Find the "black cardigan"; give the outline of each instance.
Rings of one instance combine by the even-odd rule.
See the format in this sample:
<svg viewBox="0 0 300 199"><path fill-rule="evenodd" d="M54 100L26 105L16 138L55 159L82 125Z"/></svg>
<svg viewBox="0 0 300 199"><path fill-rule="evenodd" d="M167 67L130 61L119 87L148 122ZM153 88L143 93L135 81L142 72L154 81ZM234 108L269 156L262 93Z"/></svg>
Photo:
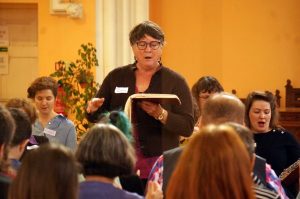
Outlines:
<svg viewBox="0 0 300 199"><path fill-rule="evenodd" d="M193 130L194 124L193 112L191 94L185 79L175 72L161 65L160 68L153 76L148 88L144 93L155 93L176 94L182 102L182 105L161 104L163 108L168 111L168 117L165 125L161 124L158 120L150 116L137 106L134 106L133 110L134 114L133 128L137 129L139 137L139 140L143 154L148 157L161 155L163 151L179 146L179 136L190 136ZM135 88L136 80L134 71L136 70L136 64L131 64L126 66L120 67L115 69L108 74L96 95L96 97L104 97L105 99L103 105L95 112L87 115L88 120L92 122L96 122L101 114L106 111L119 110L123 110L126 102L129 96L135 93ZM123 93L115 92L123 89ZM127 88L129 92L125 92Z"/></svg>

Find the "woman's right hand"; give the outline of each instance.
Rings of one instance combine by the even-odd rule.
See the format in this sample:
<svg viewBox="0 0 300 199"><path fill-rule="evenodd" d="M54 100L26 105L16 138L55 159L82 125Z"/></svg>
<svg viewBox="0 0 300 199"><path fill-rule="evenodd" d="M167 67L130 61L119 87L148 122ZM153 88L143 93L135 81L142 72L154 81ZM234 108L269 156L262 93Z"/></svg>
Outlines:
<svg viewBox="0 0 300 199"><path fill-rule="evenodd" d="M97 111L99 107L101 107L105 99L103 98L92 98L92 100L88 101L88 105L86 109L87 113L91 113L96 111L96 109Z"/></svg>

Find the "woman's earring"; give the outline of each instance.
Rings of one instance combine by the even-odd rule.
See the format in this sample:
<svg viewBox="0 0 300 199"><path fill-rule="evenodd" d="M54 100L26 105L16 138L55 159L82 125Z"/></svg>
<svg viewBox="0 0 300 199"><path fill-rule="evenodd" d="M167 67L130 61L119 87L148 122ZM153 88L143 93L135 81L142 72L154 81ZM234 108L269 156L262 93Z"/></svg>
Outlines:
<svg viewBox="0 0 300 199"><path fill-rule="evenodd" d="M162 61L161 56L158 61L159 65L160 64L162 63L161 59Z"/></svg>

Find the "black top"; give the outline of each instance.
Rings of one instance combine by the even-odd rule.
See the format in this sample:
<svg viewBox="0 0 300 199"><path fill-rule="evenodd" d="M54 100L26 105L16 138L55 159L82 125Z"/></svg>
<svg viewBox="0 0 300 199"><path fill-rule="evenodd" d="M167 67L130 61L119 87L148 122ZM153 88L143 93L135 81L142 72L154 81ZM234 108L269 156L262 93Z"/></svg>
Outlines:
<svg viewBox="0 0 300 199"><path fill-rule="evenodd" d="M2 173L0 173L0 199L4 199L8 198L8 195L9 187L11 183L11 181L12 179L8 176Z"/></svg>
<svg viewBox="0 0 300 199"><path fill-rule="evenodd" d="M272 129L271 131L264 133L254 133L254 137L256 144L256 154L266 159L267 163L269 163L278 176L279 176L281 172L295 162L300 158L300 149L299 144L295 138L289 133L285 131Z"/></svg>
<svg viewBox="0 0 300 199"><path fill-rule="evenodd" d="M162 125L162 123L149 115L137 106L133 106L134 119L133 128L137 129L140 146L143 153L146 157L149 157L161 155L163 151L179 146L179 135L187 137L192 133L194 125L192 102L190 90L184 78L175 72L163 66L160 66L159 70L155 72L145 93L155 93L174 94L178 96L182 103L181 105L167 104L161 104L162 107L168 111L168 117L165 125ZM88 121L96 122L101 114L106 111L119 110L123 110L128 97L136 92L135 84L136 85L135 71L137 68L135 64L131 64L129 65L117 68L110 72L105 78L99 90L95 96L100 98L104 96L105 100L104 103L97 111L92 114L87 114Z"/></svg>

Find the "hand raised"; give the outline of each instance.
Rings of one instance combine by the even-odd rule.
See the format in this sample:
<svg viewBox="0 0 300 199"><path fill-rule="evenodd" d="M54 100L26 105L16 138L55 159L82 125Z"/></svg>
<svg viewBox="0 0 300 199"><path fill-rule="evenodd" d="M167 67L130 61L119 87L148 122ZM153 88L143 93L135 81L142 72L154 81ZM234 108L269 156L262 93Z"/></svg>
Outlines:
<svg viewBox="0 0 300 199"><path fill-rule="evenodd" d="M88 101L88 105L86 111L89 113L94 112L100 107L101 107L105 99L103 98L92 98L92 100Z"/></svg>

